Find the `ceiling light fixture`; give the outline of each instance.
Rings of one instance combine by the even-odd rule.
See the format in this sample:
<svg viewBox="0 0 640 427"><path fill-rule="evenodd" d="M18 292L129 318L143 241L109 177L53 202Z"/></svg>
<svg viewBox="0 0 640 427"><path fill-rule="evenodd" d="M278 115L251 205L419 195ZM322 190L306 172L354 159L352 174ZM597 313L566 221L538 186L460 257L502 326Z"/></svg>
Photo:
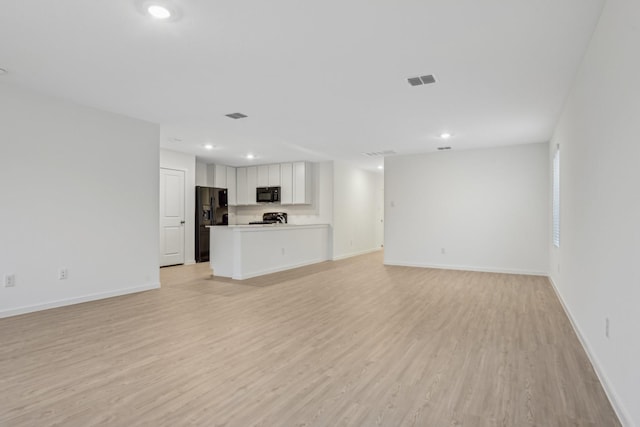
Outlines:
<svg viewBox="0 0 640 427"><path fill-rule="evenodd" d="M445 133L447 132L440 134L440 138L443 139L447 139L451 138L452 135L449 133Z"/></svg>
<svg viewBox="0 0 640 427"><path fill-rule="evenodd" d="M205 143L204 148L208 150L211 150L215 147L211 144L206 144Z"/></svg>
<svg viewBox="0 0 640 427"><path fill-rule="evenodd" d="M255 155L251 153L250 153L246 155L246 158L250 160L255 159Z"/></svg>
<svg viewBox="0 0 640 427"><path fill-rule="evenodd" d="M384 166L383 165L379 165L377 168L380 170L383 170L384 168Z"/></svg>
<svg viewBox="0 0 640 427"><path fill-rule="evenodd" d="M148 13L154 18L156 19L163 20L167 19L171 17L171 11L165 7L157 4L152 4L154 5L150 5L147 9Z"/></svg>

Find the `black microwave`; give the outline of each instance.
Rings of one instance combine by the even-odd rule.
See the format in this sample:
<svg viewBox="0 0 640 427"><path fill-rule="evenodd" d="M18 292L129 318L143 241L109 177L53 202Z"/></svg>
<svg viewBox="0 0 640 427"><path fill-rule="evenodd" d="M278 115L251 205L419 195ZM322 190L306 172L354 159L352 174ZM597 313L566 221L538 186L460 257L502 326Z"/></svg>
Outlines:
<svg viewBox="0 0 640 427"><path fill-rule="evenodd" d="M258 187L256 190L256 202L261 203L271 203L280 201L280 187Z"/></svg>

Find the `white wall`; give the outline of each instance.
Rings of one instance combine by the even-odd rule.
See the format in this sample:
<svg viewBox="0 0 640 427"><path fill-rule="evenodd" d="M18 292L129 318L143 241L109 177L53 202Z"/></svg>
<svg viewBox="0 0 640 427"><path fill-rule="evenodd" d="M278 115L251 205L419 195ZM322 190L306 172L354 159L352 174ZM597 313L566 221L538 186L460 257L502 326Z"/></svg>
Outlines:
<svg viewBox="0 0 640 427"><path fill-rule="evenodd" d="M291 205L269 204L263 204L252 206L239 206L235 208L235 217L230 213L230 223L235 224L246 224L252 221L262 220L262 213L267 212L280 211L287 212L289 224L331 224L333 219L333 162L320 162L318 163L313 163L313 197L311 205Z"/></svg>
<svg viewBox="0 0 640 427"><path fill-rule="evenodd" d="M379 233L377 230L380 226L379 215L380 209L379 205L383 175L356 168L343 161L335 161L334 165L333 218L333 259L339 259L380 249Z"/></svg>
<svg viewBox="0 0 640 427"><path fill-rule="evenodd" d="M548 203L549 185L548 144L530 144L481 150L441 152L421 155L389 157L385 159L385 264L465 269L487 271L544 274L548 273L548 250L549 238Z"/></svg>
<svg viewBox="0 0 640 427"><path fill-rule="evenodd" d="M195 263L195 196L196 174L196 162L195 155L188 154L164 149L160 149L160 167L170 169L180 170L185 172L185 234L185 264L191 264Z"/></svg>
<svg viewBox="0 0 640 427"><path fill-rule="evenodd" d="M638 50L640 35L640 2L633 0L608 0L605 5L599 24L595 32L554 135L551 146L560 144L561 158L560 248L551 250L551 276L599 375L624 425L640 426L640 147L639 141L640 129L640 56ZM610 338L605 337L605 318L610 319Z"/></svg>
<svg viewBox="0 0 640 427"><path fill-rule="evenodd" d="M0 287L0 317L56 306L159 287L158 256L158 193L159 129L157 125L35 94L0 83L0 193L2 197L0 216L0 276L15 274L17 286L10 288ZM68 268L68 280L57 280L59 268Z"/></svg>

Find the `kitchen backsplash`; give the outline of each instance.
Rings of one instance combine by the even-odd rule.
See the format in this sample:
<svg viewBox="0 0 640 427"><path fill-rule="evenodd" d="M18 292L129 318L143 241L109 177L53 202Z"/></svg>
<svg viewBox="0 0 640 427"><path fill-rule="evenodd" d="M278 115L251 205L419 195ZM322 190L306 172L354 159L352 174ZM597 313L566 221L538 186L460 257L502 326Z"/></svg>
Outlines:
<svg viewBox="0 0 640 427"><path fill-rule="evenodd" d="M265 204L250 206L237 206L229 208L229 224L247 224L252 221L261 221L263 213L268 212L286 212L288 215L288 222L291 224L306 224L329 223L328 219L324 219L320 217L318 210L314 205L281 205L276 202L271 204Z"/></svg>

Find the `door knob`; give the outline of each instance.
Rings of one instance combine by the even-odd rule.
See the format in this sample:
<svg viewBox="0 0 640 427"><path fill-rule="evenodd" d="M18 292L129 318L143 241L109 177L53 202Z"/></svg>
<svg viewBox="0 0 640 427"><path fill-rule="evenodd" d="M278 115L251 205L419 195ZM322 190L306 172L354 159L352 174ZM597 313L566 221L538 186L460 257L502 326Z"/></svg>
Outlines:
<svg viewBox="0 0 640 427"><path fill-rule="evenodd" d="M183 220L179 222L181 223L179 224L184 225L185 223L185 221Z"/></svg>

